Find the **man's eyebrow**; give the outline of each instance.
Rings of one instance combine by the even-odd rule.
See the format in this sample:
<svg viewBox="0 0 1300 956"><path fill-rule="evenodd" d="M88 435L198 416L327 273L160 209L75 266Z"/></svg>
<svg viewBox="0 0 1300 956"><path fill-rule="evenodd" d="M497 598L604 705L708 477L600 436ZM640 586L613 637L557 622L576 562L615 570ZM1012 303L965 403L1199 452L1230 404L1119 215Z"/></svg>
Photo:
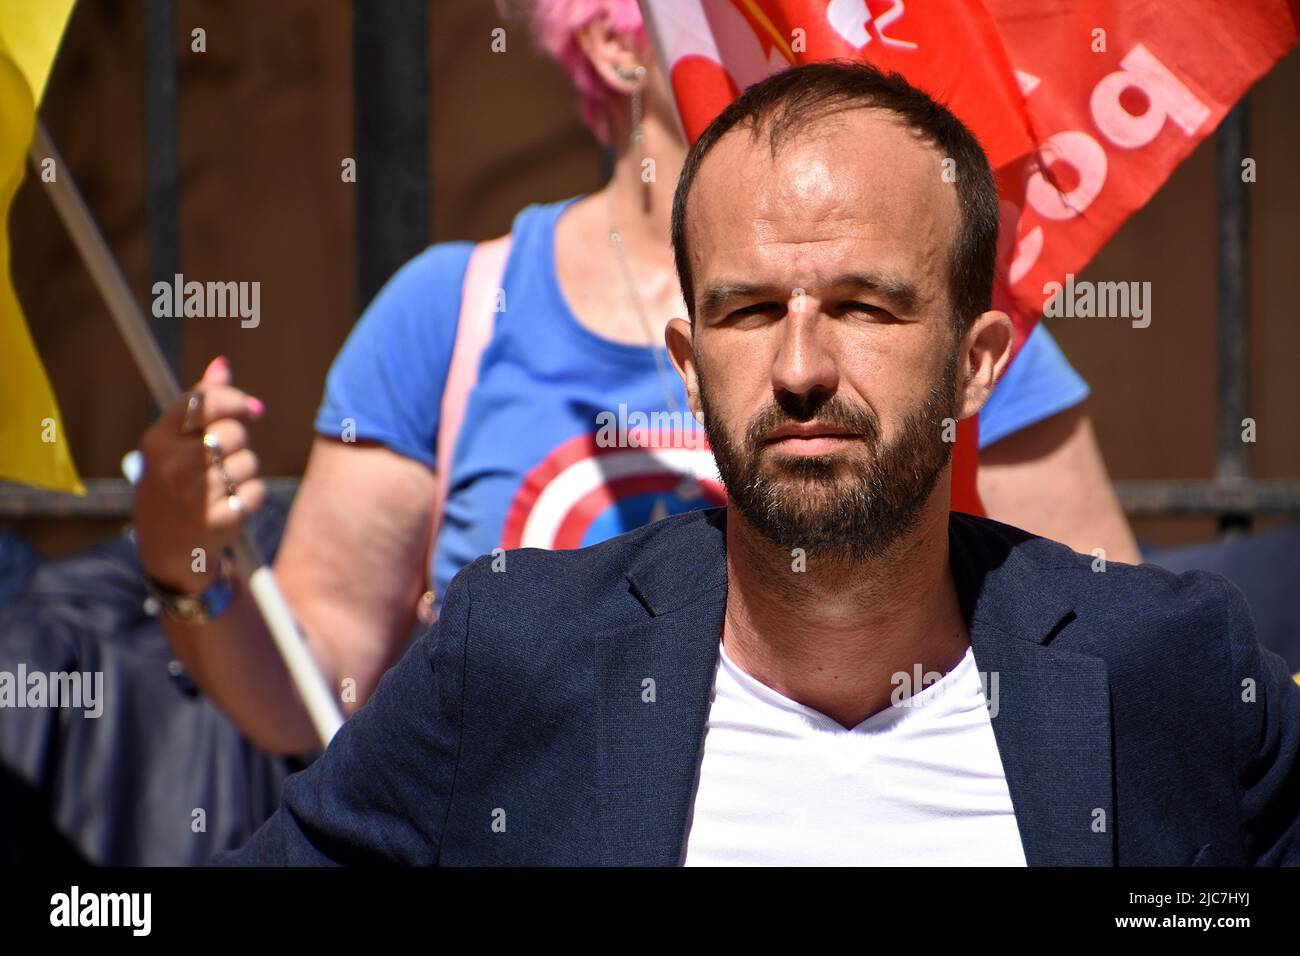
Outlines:
<svg viewBox="0 0 1300 956"><path fill-rule="evenodd" d="M871 290L888 300L894 308L904 313L909 313L915 310L920 299L919 294L914 284L895 274L875 272L856 272L839 276L828 285L832 288L845 287Z"/></svg>
<svg viewBox="0 0 1300 956"><path fill-rule="evenodd" d="M920 297L915 285L895 274L869 271L842 274L834 278L826 287L840 289L849 288L870 290L882 296L896 309L905 313L914 311L919 301ZM722 309L727 303L736 299L754 299L773 298L784 302L793 290L779 290L769 285L732 281L720 281L709 285L702 291L700 299L700 311L705 314L713 314Z"/></svg>
<svg viewBox="0 0 1300 956"><path fill-rule="evenodd" d="M772 287L753 283L725 281L709 284L700 295L700 311L705 314L713 314L735 299L748 298L752 299L776 296L780 298L781 294Z"/></svg>

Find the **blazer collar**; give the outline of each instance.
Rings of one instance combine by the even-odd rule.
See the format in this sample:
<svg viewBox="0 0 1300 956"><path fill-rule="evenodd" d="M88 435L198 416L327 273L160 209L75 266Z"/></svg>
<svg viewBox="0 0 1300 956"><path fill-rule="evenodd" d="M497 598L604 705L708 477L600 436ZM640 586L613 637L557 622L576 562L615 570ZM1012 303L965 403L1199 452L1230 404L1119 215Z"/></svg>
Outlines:
<svg viewBox="0 0 1300 956"><path fill-rule="evenodd" d="M993 727L1027 860L1030 865L1111 865L1114 861L1114 821L1109 684L1104 663L1099 658L1051 647L1051 641L1077 620L1072 603L1054 586L1050 567L1029 556L1031 542L1015 546L963 514L952 514L949 525L950 562L979 671L985 678ZM667 519L672 524L640 545L627 573L632 622L594 634L600 730L597 752L602 863L675 866L683 857L703 745L727 597L725 508Z"/></svg>

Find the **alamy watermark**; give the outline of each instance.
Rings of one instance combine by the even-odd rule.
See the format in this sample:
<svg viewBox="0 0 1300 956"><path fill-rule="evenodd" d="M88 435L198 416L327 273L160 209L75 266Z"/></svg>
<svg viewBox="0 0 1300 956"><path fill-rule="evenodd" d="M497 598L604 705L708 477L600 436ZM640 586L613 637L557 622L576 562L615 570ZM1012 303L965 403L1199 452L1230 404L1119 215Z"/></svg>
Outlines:
<svg viewBox="0 0 1300 956"><path fill-rule="evenodd" d="M703 429L695 427L695 417L680 411L629 411L626 404L621 403L616 412L607 410L599 412L594 419L597 427L596 444L602 448L669 448L708 449L707 438Z"/></svg>
<svg viewBox="0 0 1300 956"><path fill-rule="evenodd" d="M1151 321L1151 282L1093 282L1086 280L1076 281L1073 273L1068 273L1064 284L1053 281L1044 284L1043 293L1046 298L1042 314L1047 318L1069 317L1129 318L1133 328L1147 328Z"/></svg>
<svg viewBox="0 0 1300 956"><path fill-rule="evenodd" d="M56 893L51 898L50 925L54 927L119 927L130 928L134 936L149 936L151 931L151 892L111 893L81 892L79 885L72 885L68 893Z"/></svg>
<svg viewBox="0 0 1300 956"><path fill-rule="evenodd" d="M58 672L28 671L25 664L20 663L16 672L0 670L0 708L59 708L82 709L85 717L94 719L100 717L103 711L103 672Z"/></svg>
<svg viewBox="0 0 1300 956"><path fill-rule="evenodd" d="M953 680L939 685L932 695L920 700L915 699L918 694L940 680L944 675L934 671L922 672L921 664L915 664L912 672L900 671L893 674L890 681L894 688L891 694L891 705L904 708L923 707L936 700L954 686ZM989 672L979 671L978 676L990 718L995 718L999 711L1000 674L995 671Z"/></svg>
<svg viewBox="0 0 1300 956"><path fill-rule="evenodd" d="M176 273L172 283L162 280L155 282L151 290L153 295L152 315L159 318L201 317L206 318L239 317L243 328L256 328L260 323L260 281L205 282L185 281L182 274Z"/></svg>

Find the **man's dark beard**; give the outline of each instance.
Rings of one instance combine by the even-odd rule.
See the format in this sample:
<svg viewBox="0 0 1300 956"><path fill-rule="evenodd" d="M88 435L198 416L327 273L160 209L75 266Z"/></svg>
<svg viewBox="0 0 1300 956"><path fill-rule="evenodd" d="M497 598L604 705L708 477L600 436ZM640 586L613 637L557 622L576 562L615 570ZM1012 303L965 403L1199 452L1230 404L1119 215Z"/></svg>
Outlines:
<svg viewBox="0 0 1300 956"><path fill-rule="evenodd" d="M783 393L751 421L738 448L712 410L707 385L696 360L706 431L730 501L751 525L784 550L802 548L807 555L819 554L839 560L856 561L881 555L914 528L923 506L951 455L951 443L943 440L943 418L956 417L956 370L959 351L954 347L939 381L932 386L920 408L909 414L897 439L882 447L878 420L869 408L849 406L839 395L801 396ZM866 461L837 452L828 455L793 456L766 445L764 438L784 425L814 421L861 438L869 453Z"/></svg>

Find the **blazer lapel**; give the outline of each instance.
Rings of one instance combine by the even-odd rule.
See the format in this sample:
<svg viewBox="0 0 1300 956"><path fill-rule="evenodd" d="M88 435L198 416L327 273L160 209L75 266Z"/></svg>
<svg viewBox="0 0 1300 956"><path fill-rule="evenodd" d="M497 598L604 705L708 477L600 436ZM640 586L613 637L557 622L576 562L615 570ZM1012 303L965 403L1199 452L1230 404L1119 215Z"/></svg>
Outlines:
<svg viewBox="0 0 1300 956"><path fill-rule="evenodd" d="M989 698L992 723L1028 865L1111 866L1115 861L1114 789L1109 679L1103 660L1055 647L1049 642L1075 622L1073 607L1051 587L1049 570L1025 558L1018 548L993 556L968 537L961 516L955 516L950 526L950 558L969 626L973 653Z"/></svg>
<svg viewBox="0 0 1300 956"><path fill-rule="evenodd" d="M975 660L989 687L998 682L993 725L1028 865L1035 865L1111 866L1114 861L1114 823L1109 686L1104 663L1097 658L1053 649L1001 634L986 626L980 629L981 639L974 647Z"/></svg>
<svg viewBox="0 0 1300 956"><path fill-rule="evenodd" d="M657 537L628 571L628 603L636 617L630 624L594 634L597 690L600 712L597 751L601 862L605 864L671 866L680 863L694 795L726 604L725 534L710 519L685 522Z"/></svg>

